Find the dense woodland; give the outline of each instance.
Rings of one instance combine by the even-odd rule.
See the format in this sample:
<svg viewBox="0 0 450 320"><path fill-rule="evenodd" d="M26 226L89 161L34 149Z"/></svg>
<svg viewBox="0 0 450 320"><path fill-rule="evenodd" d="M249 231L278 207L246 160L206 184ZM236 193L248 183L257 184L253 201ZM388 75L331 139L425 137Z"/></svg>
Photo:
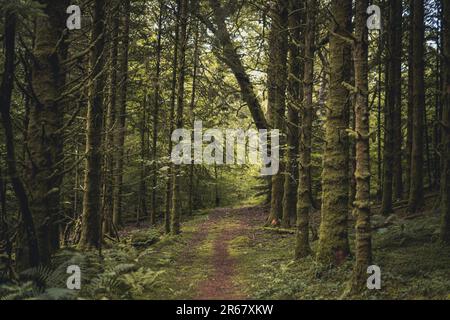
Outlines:
<svg viewBox="0 0 450 320"><path fill-rule="evenodd" d="M329 0L73 0L0 0L0 74L0 296L7 299L44 298L170 298L217 298L218 285L208 282L208 255L222 252L222 265L213 266L217 281L235 282L237 287L225 287L223 298L326 298L353 297L412 298L450 298L450 2L445 0ZM180 128L193 129L195 120L202 120L204 128L278 129L280 133L280 170L273 176L261 176L259 165L174 164L171 160L173 130ZM83 289L75 292L65 289L66 266L82 265ZM389 291L367 291L368 266L379 265ZM68 10L70 5L80 6L80 20L75 9ZM240 279L223 278L234 271ZM246 286L254 292L239 291ZM79 21L80 28L70 28Z"/></svg>

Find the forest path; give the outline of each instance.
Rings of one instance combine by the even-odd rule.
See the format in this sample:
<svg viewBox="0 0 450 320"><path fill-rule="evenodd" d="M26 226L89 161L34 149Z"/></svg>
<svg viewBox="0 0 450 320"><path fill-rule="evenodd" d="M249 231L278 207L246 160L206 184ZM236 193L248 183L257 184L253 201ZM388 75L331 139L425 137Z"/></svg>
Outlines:
<svg viewBox="0 0 450 320"><path fill-rule="evenodd" d="M198 235L193 239L205 238L209 238L210 253L207 259L209 273L207 278L198 284L196 299L223 300L243 300L248 298L236 281L239 275L238 262L233 252L233 241L239 241L240 237L246 236L251 228L255 225L261 222L254 217L252 208L222 208L213 210L209 215L209 219L198 229ZM208 232L208 237L204 234Z"/></svg>

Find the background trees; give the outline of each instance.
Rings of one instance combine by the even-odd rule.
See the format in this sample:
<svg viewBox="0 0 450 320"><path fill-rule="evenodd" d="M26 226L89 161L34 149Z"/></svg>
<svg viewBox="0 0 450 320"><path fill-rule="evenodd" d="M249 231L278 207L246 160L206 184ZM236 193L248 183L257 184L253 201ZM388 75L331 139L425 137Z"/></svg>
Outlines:
<svg viewBox="0 0 450 320"><path fill-rule="evenodd" d="M368 1L283 0L263 1L176 0L172 1L75 1L82 9L82 29L66 30L68 1L1 2L1 104L0 166L1 240L8 244L8 263L19 270L42 264L48 265L61 246L77 246L85 251L120 241L124 228L134 224L176 235L183 232L183 223L200 210L219 206L233 206L251 198L251 204L263 202L262 196L270 199L269 228L281 226L281 233L296 225L296 258L301 261L312 254L321 263L338 266L351 257L349 238L356 238L353 289L361 285L365 269L371 262L372 217L387 224L398 218L400 211L411 218L435 207L441 212L441 240L449 243L450 225L448 204L449 140L448 98L449 68L448 4L444 1L421 0L378 2L382 10L382 31L368 31L366 26ZM172 130L176 128L192 129L195 119L202 120L205 128L279 129L281 133L281 172L265 180L260 178L258 166L173 165L170 160Z"/></svg>

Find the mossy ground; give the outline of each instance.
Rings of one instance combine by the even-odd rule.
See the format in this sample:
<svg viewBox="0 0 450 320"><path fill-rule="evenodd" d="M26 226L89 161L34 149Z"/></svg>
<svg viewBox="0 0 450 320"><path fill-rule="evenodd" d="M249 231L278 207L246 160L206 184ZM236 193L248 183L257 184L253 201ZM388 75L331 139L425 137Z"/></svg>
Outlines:
<svg viewBox="0 0 450 320"><path fill-rule="evenodd" d="M158 300L183 299L225 299L229 298L250 299L347 299L346 293L353 266L351 257L338 268L331 268L318 264L313 256L297 261L293 260L295 234L281 230L269 230L262 227L268 212L267 207L251 206L212 210L209 215L203 212L187 219L182 225L182 234L178 236L167 236L155 230L149 233L148 228L131 229L124 234L120 243L111 244L103 250L101 258L95 253L66 250L55 260L82 266L83 276L83 286L77 297L87 299L147 299ZM439 215L431 211L412 219L400 210L389 226L376 228L373 235L373 246L374 264L381 268L382 290L365 291L358 299L450 299L450 248L439 243ZM159 234L159 240L146 247L132 246L131 242L147 243L145 237L155 238L155 232ZM386 219L375 215L375 224ZM312 250L317 251L317 240L312 242ZM18 287L13 297L23 296ZM350 244L354 243L354 234L350 231ZM65 268L60 268L61 272L65 276Z"/></svg>
<svg viewBox="0 0 450 320"><path fill-rule="evenodd" d="M437 235L439 227L439 218L432 215L428 215L412 220L406 220L375 232L373 241L374 249L374 263L381 268L382 276L382 289L364 292L358 299L450 299L450 248L440 244ZM345 299L353 265L351 259L338 268L330 268L317 264L314 258L310 257L300 261L292 261L295 243L295 236L290 234L271 233L255 229L252 235L252 241L241 238L238 245L233 246L233 252L237 255L240 262L238 278L242 288L246 288L250 298L261 299ZM317 240L313 245L313 249L317 249ZM353 233L350 240L353 244Z"/></svg>

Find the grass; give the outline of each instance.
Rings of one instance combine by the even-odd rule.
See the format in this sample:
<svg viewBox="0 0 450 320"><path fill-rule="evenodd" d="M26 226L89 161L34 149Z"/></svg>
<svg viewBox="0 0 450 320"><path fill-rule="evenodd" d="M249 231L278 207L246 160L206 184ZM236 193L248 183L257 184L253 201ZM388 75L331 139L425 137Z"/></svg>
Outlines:
<svg viewBox="0 0 450 320"><path fill-rule="evenodd" d="M440 244L437 235L439 227L439 219L434 216L425 216L417 219L400 223L385 229L380 230L374 234L374 263L381 268L382 276L382 290L368 291L358 298L367 299L450 299L450 248ZM249 246L247 241L240 240L234 243L233 249L239 260L239 273L238 280L243 288L247 288L247 293L251 298L260 299L344 299L347 286L351 275L353 262L349 260L338 268L328 268L317 264L312 256L301 261L293 261L295 239L293 235L259 231L254 229L255 240ZM314 241L313 249L318 245Z"/></svg>
<svg viewBox="0 0 450 320"><path fill-rule="evenodd" d="M79 252L75 250L62 251L57 261L83 266L83 287L78 298L97 299L144 299L161 300L180 299L184 300L193 299L197 296L199 287L214 271L211 261L214 251L214 241L227 230L239 230L227 244L228 252L236 263L236 273L232 280L244 295L252 299L292 299L296 300L329 299L343 299L351 276L353 263L351 258L338 268L331 268L316 263L314 256L298 261L293 260L295 234L273 232L261 228L263 215L246 219L248 225L243 230L236 215L226 213L218 220L210 221L206 212L201 212L182 224L182 235L177 236L163 235L160 229L157 243L152 240L158 232L145 229L131 231L121 242L106 246L100 258L96 252ZM393 225L373 232L373 263L382 269L382 290L366 291L359 299L450 299L450 248L439 243L439 217L430 212L412 220L398 218ZM18 287L12 293L17 298L33 295L29 289ZM131 246L133 241L146 244L150 238L149 246ZM354 244L354 234L350 232L350 243ZM316 241L312 243L313 252L317 246ZM384 220L378 216L373 220Z"/></svg>

